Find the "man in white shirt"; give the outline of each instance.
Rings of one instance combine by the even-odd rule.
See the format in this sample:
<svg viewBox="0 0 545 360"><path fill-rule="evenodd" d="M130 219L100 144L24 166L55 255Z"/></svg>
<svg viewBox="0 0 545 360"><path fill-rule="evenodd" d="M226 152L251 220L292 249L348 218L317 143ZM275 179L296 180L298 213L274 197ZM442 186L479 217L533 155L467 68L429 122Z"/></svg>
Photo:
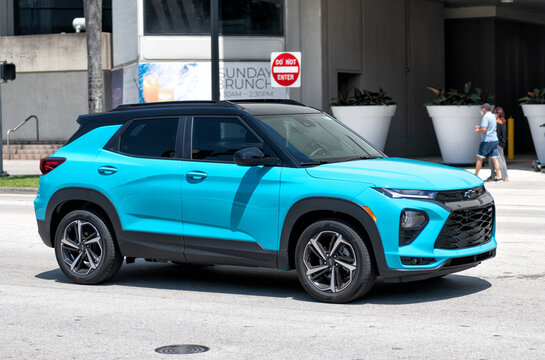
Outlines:
<svg viewBox="0 0 545 360"><path fill-rule="evenodd" d="M477 175L482 167L483 160L488 156L490 156L492 160L496 173L496 178L491 181L500 181L501 179L500 167L498 157L499 155L497 150L498 140L496 129L496 118L492 112L491 113L492 108L490 104L486 103L481 106L481 113L483 117L480 125L475 125L475 133L480 133L482 140L479 146L478 152L476 156L476 164L475 175Z"/></svg>

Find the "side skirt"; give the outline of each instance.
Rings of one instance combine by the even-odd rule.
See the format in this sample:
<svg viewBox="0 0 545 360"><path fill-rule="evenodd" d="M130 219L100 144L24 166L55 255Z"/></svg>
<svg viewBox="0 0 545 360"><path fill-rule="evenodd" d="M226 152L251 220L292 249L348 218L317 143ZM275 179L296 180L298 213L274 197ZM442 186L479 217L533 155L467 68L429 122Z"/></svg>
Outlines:
<svg viewBox="0 0 545 360"><path fill-rule="evenodd" d="M233 265L257 267L277 268L277 251L263 249L258 243L246 241L241 241L218 239L199 237L184 237L184 254L187 262L196 263L212 264Z"/></svg>
<svg viewBox="0 0 545 360"><path fill-rule="evenodd" d="M121 230L116 233L119 247L123 256L131 258L148 258L178 261L182 262L186 261L183 254L182 235L174 235L133 231L127 231Z"/></svg>
<svg viewBox="0 0 545 360"><path fill-rule="evenodd" d="M184 237L177 235L130 231L121 231L118 237L118 242L122 255L131 258L147 258L205 264L231 265L273 268L277 268L277 252L263 249L258 243L251 242L198 237Z"/></svg>

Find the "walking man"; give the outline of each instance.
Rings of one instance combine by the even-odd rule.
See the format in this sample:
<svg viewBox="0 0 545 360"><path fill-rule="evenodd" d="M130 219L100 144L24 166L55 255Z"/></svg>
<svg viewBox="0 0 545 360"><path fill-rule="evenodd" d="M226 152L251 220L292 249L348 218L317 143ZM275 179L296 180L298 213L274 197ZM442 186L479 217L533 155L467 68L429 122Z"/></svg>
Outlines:
<svg viewBox="0 0 545 360"><path fill-rule="evenodd" d="M498 139L496 129L496 118L491 111L492 109L490 104L486 103L481 106L481 113L483 116L480 126L478 125L475 126L475 133L481 133L481 141L476 158L475 176L477 175L482 167L483 160L488 156L490 156L497 176L491 181L500 181L501 179L500 165L498 159L498 153L497 149L498 143Z"/></svg>

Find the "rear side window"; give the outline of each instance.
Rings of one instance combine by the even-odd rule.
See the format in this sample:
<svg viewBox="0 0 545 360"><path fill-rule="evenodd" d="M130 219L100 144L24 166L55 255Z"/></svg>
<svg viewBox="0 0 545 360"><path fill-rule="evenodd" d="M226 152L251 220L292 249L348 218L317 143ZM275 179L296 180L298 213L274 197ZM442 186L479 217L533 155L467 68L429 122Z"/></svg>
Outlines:
<svg viewBox="0 0 545 360"><path fill-rule="evenodd" d="M249 147L256 147L263 151L265 145L246 126L239 118L218 118L206 117L200 118L196 117L193 122L192 137L192 159L203 160L227 162L233 162L233 156L235 152L241 149Z"/></svg>
<svg viewBox="0 0 545 360"><path fill-rule="evenodd" d="M152 119L134 120L121 137L119 149L122 153L131 155L148 157L163 158L171 158L175 157L175 150L178 125L178 119L172 118L162 118L160 119Z"/></svg>

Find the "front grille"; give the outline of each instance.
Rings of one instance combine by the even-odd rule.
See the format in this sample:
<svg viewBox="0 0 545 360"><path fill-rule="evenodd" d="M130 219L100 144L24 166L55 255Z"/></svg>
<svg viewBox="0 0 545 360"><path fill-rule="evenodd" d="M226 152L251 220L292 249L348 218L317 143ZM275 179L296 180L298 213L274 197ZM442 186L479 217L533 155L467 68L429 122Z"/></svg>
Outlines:
<svg viewBox="0 0 545 360"><path fill-rule="evenodd" d="M491 240L494 218L495 208L493 204L489 204L483 207L458 210L453 211L449 216L442 229L435 243L435 248L442 249L460 249L472 247L484 244Z"/></svg>
<svg viewBox="0 0 545 360"><path fill-rule="evenodd" d="M458 190L442 191L438 192L436 199L437 200L444 203L447 202L451 202L469 200L475 199L481 196L486 192L485 188L481 184L481 186L475 188Z"/></svg>

